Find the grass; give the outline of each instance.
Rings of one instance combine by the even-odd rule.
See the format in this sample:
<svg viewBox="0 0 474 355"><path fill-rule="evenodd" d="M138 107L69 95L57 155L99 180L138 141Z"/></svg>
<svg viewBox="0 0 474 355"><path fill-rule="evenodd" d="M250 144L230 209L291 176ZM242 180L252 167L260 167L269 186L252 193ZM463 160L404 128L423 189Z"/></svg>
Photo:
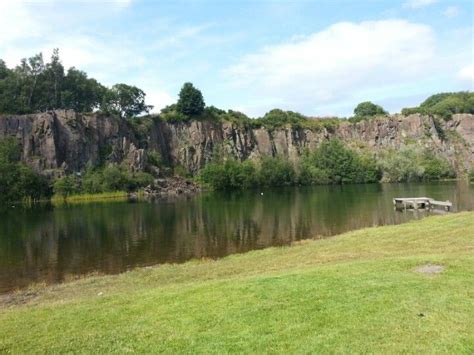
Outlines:
<svg viewBox="0 0 474 355"><path fill-rule="evenodd" d="M124 191L117 191L113 192L106 192L90 194L89 193L77 194L64 197L63 196L55 195L51 198L51 202L56 205L59 205L65 203L77 203L92 202L96 202L105 200L118 199L122 200L128 198L128 193Z"/></svg>
<svg viewBox="0 0 474 355"><path fill-rule="evenodd" d="M295 353L474 353L474 211L427 218L401 225L359 230L328 239L302 242L289 247L273 248L226 257L217 261L207 260L192 261L181 265L165 265L153 268L144 268L113 276L94 276L61 285L29 290L5 297L0 310L0 351L19 353L40 352L138 352L259 353L266 352ZM439 274L422 274L414 269L425 264L443 265L444 271Z"/></svg>

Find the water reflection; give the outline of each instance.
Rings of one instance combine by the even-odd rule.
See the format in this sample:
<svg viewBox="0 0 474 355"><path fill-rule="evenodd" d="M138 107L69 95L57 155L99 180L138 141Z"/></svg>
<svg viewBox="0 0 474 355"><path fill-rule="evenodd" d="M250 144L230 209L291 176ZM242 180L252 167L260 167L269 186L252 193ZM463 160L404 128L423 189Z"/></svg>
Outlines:
<svg viewBox="0 0 474 355"><path fill-rule="evenodd" d="M276 245L288 244L293 241L307 238L324 237L363 227L398 223L425 216L428 212L394 212L392 202L392 197L427 196L440 200L452 200L454 210L474 210L474 186L463 183L439 183L435 184L411 184L328 186L266 190L262 196L259 190L235 193L208 193L192 198L166 202L106 203L68 206L21 211L11 211L3 215L0 224L0 293L35 282L59 282L69 277L95 271L106 273L117 273L136 266L168 262L181 262L192 258L215 257Z"/></svg>

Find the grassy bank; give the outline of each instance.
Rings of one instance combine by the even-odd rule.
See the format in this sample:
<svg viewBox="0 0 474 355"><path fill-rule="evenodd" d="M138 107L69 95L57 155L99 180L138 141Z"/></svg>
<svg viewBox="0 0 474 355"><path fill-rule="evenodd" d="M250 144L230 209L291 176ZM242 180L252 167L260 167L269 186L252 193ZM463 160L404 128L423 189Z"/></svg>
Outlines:
<svg viewBox="0 0 474 355"><path fill-rule="evenodd" d="M86 193L78 194L67 196L63 196L55 195L51 198L51 202L55 205L58 205L66 203L78 203L91 202L95 202L114 199L117 200L124 200L128 198L128 193L124 191L118 191L114 192L105 192L92 194Z"/></svg>
<svg viewBox="0 0 474 355"><path fill-rule="evenodd" d="M116 276L96 276L58 286L34 289L0 298L0 351L24 352L108 352L112 351L225 353L230 352L399 352L418 353L423 352L472 353L474 348L474 212L432 217L402 225L360 230L324 240L302 242L290 247L274 248L226 257L218 261L202 260L182 264L139 269ZM443 268L441 273L418 272L417 267L434 264Z"/></svg>

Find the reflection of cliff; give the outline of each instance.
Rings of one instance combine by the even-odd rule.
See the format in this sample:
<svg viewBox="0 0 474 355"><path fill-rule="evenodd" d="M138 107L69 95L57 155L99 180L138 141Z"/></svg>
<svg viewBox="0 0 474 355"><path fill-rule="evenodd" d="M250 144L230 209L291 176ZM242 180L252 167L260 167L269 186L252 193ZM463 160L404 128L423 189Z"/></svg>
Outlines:
<svg viewBox="0 0 474 355"><path fill-rule="evenodd" d="M396 115L386 118L360 122L355 124L343 122L333 129L322 128L318 130L284 127L274 130L245 128L229 122L218 122L196 121L185 123L170 123L154 121L148 129L147 134L139 139L123 120L96 114L78 114L72 111L57 111L45 113L19 116L11 115L0 116L0 137L11 135L19 138L23 148L23 159L38 170L65 169L69 171L77 171L83 169L88 162L97 163L105 159L116 162L127 160L138 169L143 167L145 160L144 152L140 145L146 146L160 152L163 158L173 164L182 165L190 171L195 172L211 159L215 147L220 146L225 153L239 160L254 159L267 155L281 155L295 162L306 148L313 149L326 138L337 137L356 146L364 145L378 153L379 149L391 148L398 149L406 144L417 144L427 147L451 161L461 171L474 164L474 115L464 114L456 114L450 122L443 123L445 141L441 139L432 117L415 114L407 117Z"/></svg>
<svg viewBox="0 0 474 355"><path fill-rule="evenodd" d="M180 262L193 258L216 257L268 246L287 244L293 241L307 238L332 235L363 227L396 223L423 216L423 211L416 215L411 212L397 213L393 212L392 198L396 196L413 195L427 195L441 200L450 199L459 209L474 209L474 186L465 184L439 183L438 184L321 186L310 188L290 188L264 192L263 197L258 190L230 194L214 193L168 203L113 203L65 207L49 210L16 211L0 221L0 292L15 285L26 285L33 281L57 282L70 275L81 274L93 271L116 273L134 266L170 262Z"/></svg>

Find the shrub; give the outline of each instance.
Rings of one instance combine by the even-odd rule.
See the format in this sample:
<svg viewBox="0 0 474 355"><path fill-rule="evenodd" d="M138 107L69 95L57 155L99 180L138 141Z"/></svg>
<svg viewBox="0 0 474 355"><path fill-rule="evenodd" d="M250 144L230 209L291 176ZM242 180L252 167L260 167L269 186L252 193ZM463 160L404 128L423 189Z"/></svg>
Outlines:
<svg viewBox="0 0 474 355"><path fill-rule="evenodd" d="M423 152L420 163L424 169L423 180L437 180L445 178L450 178L455 177L455 172L451 165L449 164L447 160L439 157L435 156L433 152L427 150Z"/></svg>
<svg viewBox="0 0 474 355"><path fill-rule="evenodd" d="M201 170L200 179L204 182L208 184L213 188L217 190L225 190L250 188L258 184L256 168L252 161L246 161L241 163L231 159L226 161L223 163L214 163L208 164L205 168Z"/></svg>
<svg viewBox="0 0 474 355"><path fill-rule="evenodd" d="M280 157L264 157L261 162L259 171L259 175L260 185L265 186L288 186L294 184L296 181L296 176L295 171L292 164L288 161Z"/></svg>
<svg viewBox="0 0 474 355"><path fill-rule="evenodd" d="M471 168L471 169L468 174L468 177L471 182L474 182L474 168Z"/></svg>
<svg viewBox="0 0 474 355"><path fill-rule="evenodd" d="M379 180L380 172L374 158L368 155L361 155L344 146L342 142L336 139L333 139L322 143L316 150L302 159L300 171L300 175L303 174L300 180L307 180L309 175L314 177L310 178L314 183L331 183L335 184L375 182Z"/></svg>
<svg viewBox="0 0 474 355"><path fill-rule="evenodd" d="M15 138L6 138L0 141L0 204L4 204L12 202L18 202L25 199L35 201L41 198L50 196L51 192L47 179L33 171L32 169L21 162L20 146Z"/></svg>
<svg viewBox="0 0 474 355"><path fill-rule="evenodd" d="M389 151L382 155L380 161L380 165L383 172L383 180L390 182L405 182L427 180L436 180L449 177L454 177L455 173L453 169L445 159L435 156L431 151L421 151L415 147L407 146L397 151L393 150Z"/></svg>
<svg viewBox="0 0 474 355"><path fill-rule="evenodd" d="M57 179L54 183L53 187L54 193L62 197L65 197L79 193L81 191L80 184L79 180L73 175L69 175L71 176L65 176Z"/></svg>

